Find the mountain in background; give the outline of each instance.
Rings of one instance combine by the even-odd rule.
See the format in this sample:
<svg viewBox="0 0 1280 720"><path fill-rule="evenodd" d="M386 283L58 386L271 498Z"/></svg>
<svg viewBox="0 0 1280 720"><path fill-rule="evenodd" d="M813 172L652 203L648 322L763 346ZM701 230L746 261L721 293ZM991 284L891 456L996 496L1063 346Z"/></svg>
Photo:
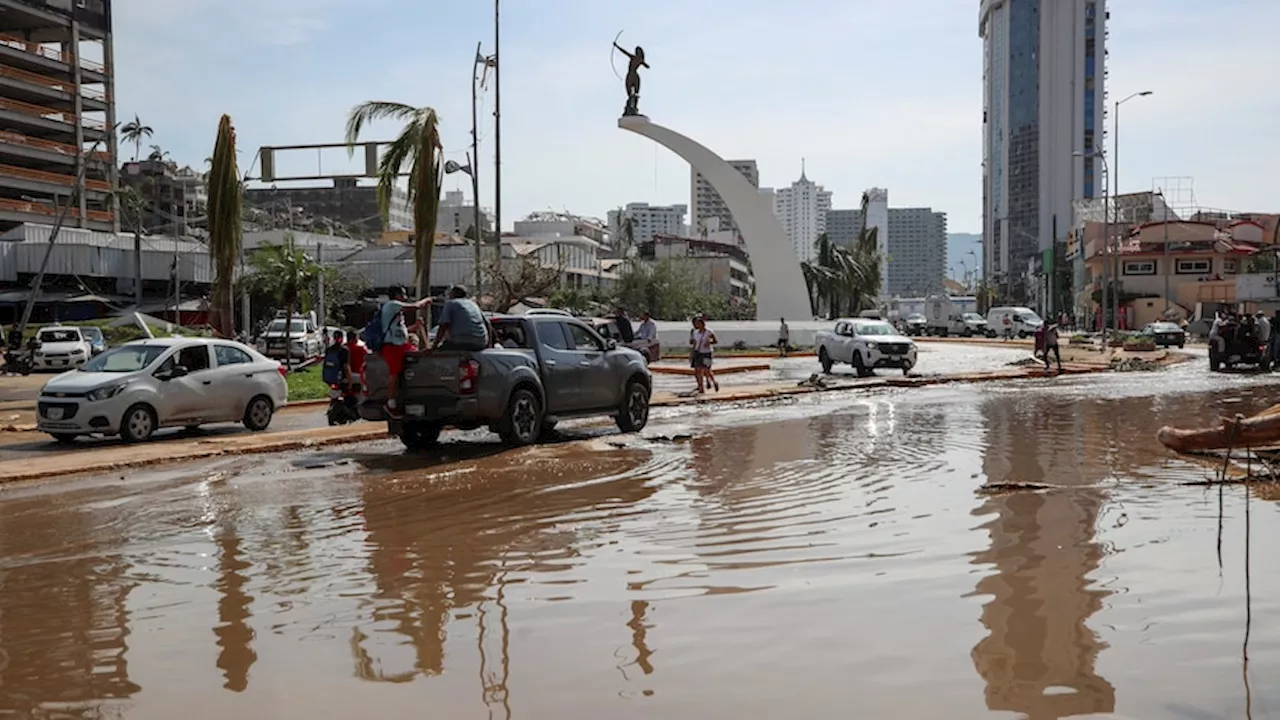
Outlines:
<svg viewBox="0 0 1280 720"><path fill-rule="evenodd" d="M947 237L947 261L949 267L954 267L954 272L957 279L962 281L965 270L961 265L961 260L969 265L968 270L974 273L973 277L980 278L983 255L981 241L981 234L965 233L949 233ZM970 252L974 253L973 257L968 256ZM977 267L973 267L976 259ZM951 274L950 268L947 275Z"/></svg>

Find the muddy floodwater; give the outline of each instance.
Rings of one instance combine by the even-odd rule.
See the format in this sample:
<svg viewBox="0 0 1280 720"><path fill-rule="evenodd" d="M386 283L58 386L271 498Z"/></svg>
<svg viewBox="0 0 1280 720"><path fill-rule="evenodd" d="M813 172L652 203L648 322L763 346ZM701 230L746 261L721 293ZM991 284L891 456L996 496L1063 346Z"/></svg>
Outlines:
<svg viewBox="0 0 1280 720"><path fill-rule="evenodd" d="M406 456L395 444L233 460L105 478L67 480L0 489L0 717L39 718L816 718L1235 718L1280 716L1280 637L1277 492L1193 484L1214 478L1210 464L1171 457L1152 438L1159 425L1254 411L1280 398L1260 379L1208 376L1198 363L1164 372L813 397L775 406L718 407L663 415L641 436L623 437L587 428L569 442L510 452L468 437L433 457Z"/></svg>

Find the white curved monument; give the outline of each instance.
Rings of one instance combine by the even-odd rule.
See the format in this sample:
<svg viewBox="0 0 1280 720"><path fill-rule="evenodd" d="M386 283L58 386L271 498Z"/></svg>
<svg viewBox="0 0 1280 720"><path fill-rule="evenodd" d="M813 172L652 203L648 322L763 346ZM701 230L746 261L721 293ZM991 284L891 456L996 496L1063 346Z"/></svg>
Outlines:
<svg viewBox="0 0 1280 720"><path fill-rule="evenodd" d="M757 320L772 320L780 318L808 319L812 317L808 294L799 263L788 239L769 202L737 171L726 161L701 144L670 129L650 122L647 117L638 114L619 117L618 126L657 142L683 158L711 184L723 199L738 226L750 257L756 283Z"/></svg>

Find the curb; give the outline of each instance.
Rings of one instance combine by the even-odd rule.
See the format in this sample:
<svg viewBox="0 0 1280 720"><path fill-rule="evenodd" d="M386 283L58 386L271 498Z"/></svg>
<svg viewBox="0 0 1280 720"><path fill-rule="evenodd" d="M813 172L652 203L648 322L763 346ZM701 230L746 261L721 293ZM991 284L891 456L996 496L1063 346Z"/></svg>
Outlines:
<svg viewBox="0 0 1280 720"><path fill-rule="evenodd" d="M713 370L716 375L722 375L771 370L771 364L764 363L762 364L740 365L731 365ZM691 377L695 374L693 368L683 367L662 367L650 365L649 370L655 374L661 374L687 376Z"/></svg>

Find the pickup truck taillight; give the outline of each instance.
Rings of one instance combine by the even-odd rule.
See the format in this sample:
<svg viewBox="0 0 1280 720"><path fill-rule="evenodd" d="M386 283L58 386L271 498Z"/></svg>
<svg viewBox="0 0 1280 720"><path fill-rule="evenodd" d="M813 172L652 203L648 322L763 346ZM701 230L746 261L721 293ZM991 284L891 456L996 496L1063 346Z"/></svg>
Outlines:
<svg viewBox="0 0 1280 720"><path fill-rule="evenodd" d="M460 393L467 394L476 392L476 384L480 374L480 364L474 359L469 360L461 360L459 363L459 381L458 385Z"/></svg>

